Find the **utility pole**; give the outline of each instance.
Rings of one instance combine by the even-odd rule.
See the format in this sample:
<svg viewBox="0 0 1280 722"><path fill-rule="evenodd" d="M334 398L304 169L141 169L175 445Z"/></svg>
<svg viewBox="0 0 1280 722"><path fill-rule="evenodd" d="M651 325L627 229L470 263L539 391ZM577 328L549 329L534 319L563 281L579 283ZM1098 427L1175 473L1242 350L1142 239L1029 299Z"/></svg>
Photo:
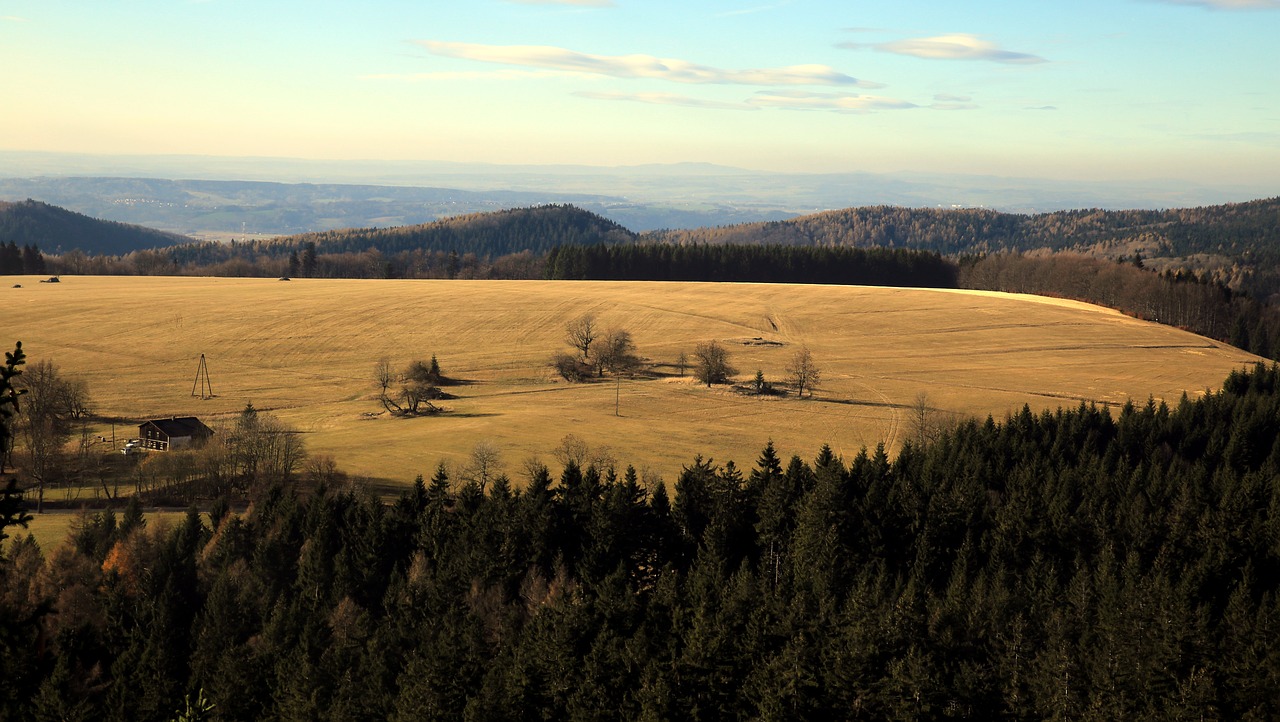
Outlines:
<svg viewBox="0 0 1280 722"><path fill-rule="evenodd" d="M209 376L205 355L201 353L191 395L194 397L198 395L203 401L214 397Z"/></svg>
<svg viewBox="0 0 1280 722"><path fill-rule="evenodd" d="M620 417L619 409L620 399L620 376L615 378L616 383L615 386L615 416Z"/></svg>

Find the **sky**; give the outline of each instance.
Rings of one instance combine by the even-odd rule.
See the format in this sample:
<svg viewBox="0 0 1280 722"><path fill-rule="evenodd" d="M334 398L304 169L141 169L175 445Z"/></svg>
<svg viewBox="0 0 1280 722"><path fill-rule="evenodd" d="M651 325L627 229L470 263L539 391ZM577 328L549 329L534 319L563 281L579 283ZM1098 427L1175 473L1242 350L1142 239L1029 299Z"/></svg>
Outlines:
<svg viewBox="0 0 1280 722"><path fill-rule="evenodd" d="M321 0L0 0L0 150L110 154L247 156L616 166L692 162L787 172L926 172L1085 180L1173 179L1251 187L1259 197L1280 193L1280 0L903 0L871 3L858 0L367 0L358 3Z"/></svg>

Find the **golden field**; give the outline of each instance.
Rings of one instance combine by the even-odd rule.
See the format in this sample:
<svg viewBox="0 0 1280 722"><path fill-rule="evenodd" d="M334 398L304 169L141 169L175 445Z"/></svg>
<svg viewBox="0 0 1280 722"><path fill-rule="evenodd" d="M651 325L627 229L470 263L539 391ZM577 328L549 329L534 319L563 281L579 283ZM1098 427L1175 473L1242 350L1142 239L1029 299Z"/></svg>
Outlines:
<svg viewBox="0 0 1280 722"><path fill-rule="evenodd" d="M272 279L66 276L56 285L30 277L0 278L0 304L5 309L0 346L21 339L30 361L49 360L88 383L97 414L133 420L172 415L197 415L214 427L250 403L303 431L309 453L331 455L347 472L394 484L431 474L439 460L460 465L478 441L494 443L517 483L523 461L535 455L546 459L567 433L610 450L620 462L659 473L669 481L698 454L749 467L770 438L782 454L812 457L823 442L845 457L882 441L895 448L908 435L910 406L922 391L936 410L997 419L1027 403L1036 410L1093 401L1111 404L1201 394L1258 357L1202 337L1078 302L997 293L862 287L697 283ZM553 352L566 350L564 323L584 313L593 313L602 327L628 328L644 357L665 377L575 385L558 380L546 365ZM760 371L778 383L795 349L808 345L824 376L815 399L756 398L704 387L675 373L675 358L706 339L726 345L743 381ZM372 367L384 355L398 368L434 353L448 376L466 380L440 416L405 419L379 413ZM215 399L191 397L200 355L206 356ZM116 426L118 439L136 434L136 427ZM745 345L756 338L782 345Z"/></svg>

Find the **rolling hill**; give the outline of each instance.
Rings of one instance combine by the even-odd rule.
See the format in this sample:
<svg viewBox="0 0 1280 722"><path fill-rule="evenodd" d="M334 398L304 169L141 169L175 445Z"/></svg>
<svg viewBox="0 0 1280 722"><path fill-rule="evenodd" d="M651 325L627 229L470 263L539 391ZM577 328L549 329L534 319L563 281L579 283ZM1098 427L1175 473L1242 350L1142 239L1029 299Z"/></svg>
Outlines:
<svg viewBox="0 0 1280 722"><path fill-rule="evenodd" d="M39 246L44 253L59 254L74 250L97 255L118 255L137 250L168 247L190 242L191 238L134 225L96 219L39 201L28 200L14 203L0 202L0 242Z"/></svg>
<svg viewBox="0 0 1280 722"><path fill-rule="evenodd" d="M87 381L99 414L124 419L196 414L216 425L251 403L301 430L312 453L331 455L347 471L401 485L432 471L439 459L459 463L480 440L494 443L517 480L524 459L548 453L570 433L596 447L607 446L622 463L646 464L669 481L699 453L748 465L771 438L782 454L809 454L823 440L844 456L882 441L895 449L909 434L911 409L922 392L933 414L999 417L1026 404L1035 410L1088 403L1119 404L1200 394L1257 357L1192 334L1077 302L995 293L840 286L617 282L292 280L152 277L65 277L62 283L0 288L0 304L12 311L7 336L23 342L32 362L44 359ZM655 377L570 385L557 379L546 365L552 354L565 349L565 322L590 312L604 325L629 329ZM796 349L808 346L824 374L817 398L750 397L719 387L707 389L678 374L676 358L707 339L724 343L743 380L759 371L778 382ZM435 354L447 375L464 380L442 416L400 420L380 413L372 367L384 355L397 367ZM215 398L204 402L190 394L200 354L206 354Z"/></svg>

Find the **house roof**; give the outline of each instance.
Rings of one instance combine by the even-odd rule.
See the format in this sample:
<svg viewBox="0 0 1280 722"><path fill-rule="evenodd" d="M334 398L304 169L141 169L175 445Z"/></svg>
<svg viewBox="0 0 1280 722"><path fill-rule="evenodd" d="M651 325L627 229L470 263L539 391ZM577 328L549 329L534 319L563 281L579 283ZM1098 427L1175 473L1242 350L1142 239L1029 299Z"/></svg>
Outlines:
<svg viewBox="0 0 1280 722"><path fill-rule="evenodd" d="M149 420L140 424L140 428L151 425L169 437L190 437L211 434L212 430L193 416L175 417Z"/></svg>

